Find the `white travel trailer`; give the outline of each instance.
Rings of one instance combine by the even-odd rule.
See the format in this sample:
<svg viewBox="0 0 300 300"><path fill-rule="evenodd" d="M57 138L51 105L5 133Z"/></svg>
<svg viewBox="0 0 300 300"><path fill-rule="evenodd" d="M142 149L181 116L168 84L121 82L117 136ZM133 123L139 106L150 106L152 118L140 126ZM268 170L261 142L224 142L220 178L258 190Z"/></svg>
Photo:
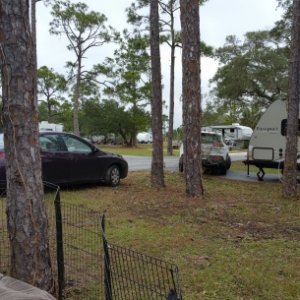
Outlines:
<svg viewBox="0 0 300 300"><path fill-rule="evenodd" d="M258 167L259 171L257 174L258 180L263 180L265 173L263 168L276 168L282 171L284 161L286 145L287 111L287 101L278 100L273 102L263 115L257 124L252 135L249 145L247 159L244 163L248 165L253 165ZM300 153L300 140L298 136L298 156Z"/></svg>
<svg viewBox="0 0 300 300"><path fill-rule="evenodd" d="M141 132L137 134L137 139L138 143L143 143L147 144L148 143L152 143L153 139L152 134L148 132Z"/></svg>
<svg viewBox="0 0 300 300"><path fill-rule="evenodd" d="M202 130L207 131L212 131L221 133L226 144L231 148L233 147L231 146L247 147L253 132L252 128L245 126L243 126L238 123L234 123L230 125L219 125L215 126L203 127Z"/></svg>
<svg viewBox="0 0 300 300"><path fill-rule="evenodd" d="M39 131L49 131L62 132L63 130L63 126L62 124L48 123L48 121L43 121L39 123Z"/></svg>

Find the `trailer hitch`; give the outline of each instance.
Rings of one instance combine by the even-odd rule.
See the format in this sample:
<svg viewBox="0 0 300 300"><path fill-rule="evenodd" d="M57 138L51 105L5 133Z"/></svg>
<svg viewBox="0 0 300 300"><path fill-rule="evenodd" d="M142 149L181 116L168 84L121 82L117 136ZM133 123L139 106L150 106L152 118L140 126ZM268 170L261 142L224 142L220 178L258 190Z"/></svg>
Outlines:
<svg viewBox="0 0 300 300"><path fill-rule="evenodd" d="M263 181L263 180L265 173L262 167L259 167L259 171L257 172L257 176L259 181Z"/></svg>

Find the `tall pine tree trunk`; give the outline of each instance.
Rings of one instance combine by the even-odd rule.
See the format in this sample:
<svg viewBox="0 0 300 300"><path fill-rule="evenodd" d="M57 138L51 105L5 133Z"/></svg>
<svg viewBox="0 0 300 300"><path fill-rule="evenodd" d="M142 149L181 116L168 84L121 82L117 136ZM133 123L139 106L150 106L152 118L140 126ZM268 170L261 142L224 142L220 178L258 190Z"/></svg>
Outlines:
<svg viewBox="0 0 300 300"><path fill-rule="evenodd" d="M53 291L53 279L50 260L48 233L48 225L43 202L43 187L41 175L41 163L38 136L38 119L37 108L34 96L36 85L33 41L30 30L28 1L10 0L1 0L0 5L0 31L1 47L0 52L3 99L3 112L4 134L7 187L7 219L11 252L11 276L49 291Z"/></svg>
<svg viewBox="0 0 300 300"><path fill-rule="evenodd" d="M73 128L74 134L80 136L79 119L79 106L81 93L80 88L81 90L81 74L82 64L81 51L79 51L80 55L78 57L78 62L76 76L75 89L73 99Z"/></svg>
<svg viewBox="0 0 300 300"><path fill-rule="evenodd" d="M173 155L173 138L174 118L174 85L175 79L174 81L175 73L175 37L174 22L174 18L173 11L171 8L171 25L170 23L171 31L171 56L170 77L170 90L169 111L169 116L168 137L168 155Z"/></svg>
<svg viewBox="0 0 300 300"><path fill-rule="evenodd" d="M33 57L34 69L37 70L37 43L36 24L36 3L42 0L31 0L31 30L33 45ZM36 104L35 104L38 108L37 93L37 89L35 89L34 92L34 100ZM35 80L34 85L37 86L37 76L35 76L34 79Z"/></svg>
<svg viewBox="0 0 300 300"><path fill-rule="evenodd" d="M183 114L184 146L184 159L186 186L186 191L187 195L195 197L201 197L203 194L202 171L201 152L201 125L200 121L201 115L201 102L200 79L200 28L199 5L199 0L181 0L180 3L181 19L182 41L183 50L182 51L182 62Z"/></svg>
<svg viewBox="0 0 300 300"><path fill-rule="evenodd" d="M300 0L293 0L293 14L291 38L291 52L289 66L289 84L288 97L287 120L287 137L284 169L283 182L283 194L287 197L297 197L297 149L298 139L297 135L299 131L298 125L299 111L299 100L300 92L299 94L300 84L300 13Z"/></svg>
<svg viewBox="0 0 300 300"><path fill-rule="evenodd" d="M152 83L152 124L153 146L152 156L151 173L151 183L153 187L161 188L165 186L164 180L163 163L163 146L162 123L162 96L161 73L160 55L159 42L159 23L158 4L158 0L151 0L150 5L150 30L151 52Z"/></svg>

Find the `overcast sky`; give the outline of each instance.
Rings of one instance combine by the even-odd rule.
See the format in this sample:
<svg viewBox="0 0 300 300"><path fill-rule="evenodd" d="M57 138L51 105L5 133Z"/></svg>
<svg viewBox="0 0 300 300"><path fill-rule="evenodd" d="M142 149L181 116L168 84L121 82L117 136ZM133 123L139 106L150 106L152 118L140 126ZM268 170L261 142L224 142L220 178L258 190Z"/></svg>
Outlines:
<svg viewBox="0 0 300 300"><path fill-rule="evenodd" d="M201 39L209 45L215 47L219 47L224 44L226 36L234 34L243 40L243 35L249 31L270 29L281 16L281 10L277 9L277 0L210 0L200 9ZM64 72L64 66L66 61L71 60L72 53L66 49L66 40L60 38L49 34L49 23L51 19L49 8L43 6L42 2L37 2L37 30L38 60L39 66L46 65L51 68L60 73ZM127 28L126 19L125 8L130 6L133 0L110 0L106 1L86 0L80 0L94 10L105 14L108 19L108 24L121 31L122 29ZM176 57L177 65L176 63L175 117L174 124L175 128L181 125L182 119L182 114L180 98L181 94L181 68L180 63L181 51L177 50ZM218 64L211 59L205 58L201 60L201 66L202 94L208 94L209 90L208 80L213 76L216 71ZM168 47L161 48L161 58L163 82L164 87L163 94L164 101L168 102L169 87L168 80L169 82L170 51ZM105 57L111 55L112 51L112 46L95 49L88 53L88 57L84 64L91 65L101 62ZM168 109L164 112L168 115Z"/></svg>

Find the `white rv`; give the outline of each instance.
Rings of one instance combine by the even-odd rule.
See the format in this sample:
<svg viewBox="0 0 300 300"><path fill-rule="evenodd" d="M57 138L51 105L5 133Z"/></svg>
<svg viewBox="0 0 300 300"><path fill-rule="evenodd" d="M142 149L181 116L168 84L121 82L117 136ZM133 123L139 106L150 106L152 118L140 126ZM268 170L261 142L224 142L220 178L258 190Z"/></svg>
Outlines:
<svg viewBox="0 0 300 300"><path fill-rule="evenodd" d="M238 123L233 123L230 125L221 125L204 127L203 126L202 131L212 131L221 133L226 144L231 148L234 146L244 147L248 147L249 139L250 141L253 132L252 128L245 126L243 126Z"/></svg>
<svg viewBox="0 0 300 300"><path fill-rule="evenodd" d="M272 168L283 169L283 165L285 154L286 145L287 111L287 101L278 100L273 102L260 119L255 128L249 143L248 154L247 160L244 163L248 165L253 165L258 167L259 171L257 174L259 180L263 180L265 173L263 168ZM300 140L298 137L298 154L300 154Z"/></svg>
<svg viewBox="0 0 300 300"><path fill-rule="evenodd" d="M147 132L141 132L137 134L137 139L138 143L145 143L143 144L151 143L153 142L153 138L151 133Z"/></svg>
<svg viewBox="0 0 300 300"><path fill-rule="evenodd" d="M63 126L62 124L48 123L48 121L43 121L39 123L39 131L49 131L62 132L63 130Z"/></svg>

